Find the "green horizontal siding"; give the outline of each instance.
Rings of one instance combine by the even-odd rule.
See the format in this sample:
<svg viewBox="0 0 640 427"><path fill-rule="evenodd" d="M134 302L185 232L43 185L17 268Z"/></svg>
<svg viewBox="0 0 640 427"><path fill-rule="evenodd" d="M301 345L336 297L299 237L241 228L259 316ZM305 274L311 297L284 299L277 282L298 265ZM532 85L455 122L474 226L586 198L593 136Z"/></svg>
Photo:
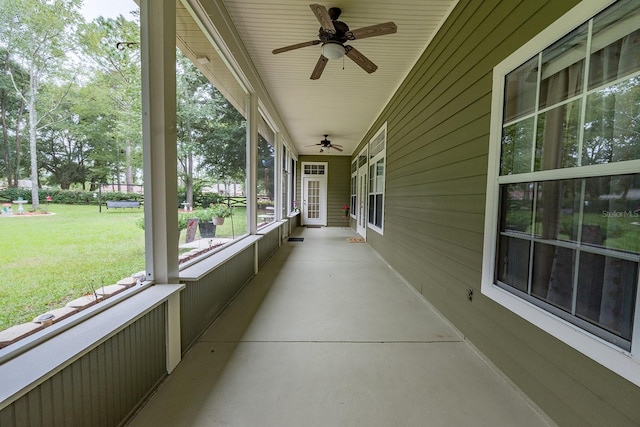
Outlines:
<svg viewBox="0 0 640 427"><path fill-rule="evenodd" d="M640 389L480 294L485 199L491 108L492 68L578 3L576 0L560 1L524 0L520 1L468 0L459 3L361 143L361 148L386 121L388 132L384 236L368 232L367 241L396 270L416 288L548 414L561 426L625 426L640 425ZM474 299L470 303L466 297L468 288L474 290Z"/></svg>

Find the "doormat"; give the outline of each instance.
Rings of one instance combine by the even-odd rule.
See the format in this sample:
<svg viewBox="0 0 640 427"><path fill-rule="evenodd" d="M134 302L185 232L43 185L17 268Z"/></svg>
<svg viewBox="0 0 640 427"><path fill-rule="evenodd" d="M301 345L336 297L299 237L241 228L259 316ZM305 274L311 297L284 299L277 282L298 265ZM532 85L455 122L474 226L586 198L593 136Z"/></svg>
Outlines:
<svg viewBox="0 0 640 427"><path fill-rule="evenodd" d="M365 240L362 238L349 238L347 239L349 243L365 243Z"/></svg>
<svg viewBox="0 0 640 427"><path fill-rule="evenodd" d="M321 228L321 226L315 225L307 225L304 227L309 228Z"/></svg>
<svg viewBox="0 0 640 427"><path fill-rule="evenodd" d="M300 242L304 241L304 238L298 237L290 237L289 236L288 241L293 242Z"/></svg>

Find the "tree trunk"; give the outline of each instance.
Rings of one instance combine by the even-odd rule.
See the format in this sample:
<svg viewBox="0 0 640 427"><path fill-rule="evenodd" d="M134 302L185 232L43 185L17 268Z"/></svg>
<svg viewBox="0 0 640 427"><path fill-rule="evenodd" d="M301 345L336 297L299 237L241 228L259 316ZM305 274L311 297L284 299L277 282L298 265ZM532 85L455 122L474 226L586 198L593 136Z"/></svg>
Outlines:
<svg viewBox="0 0 640 427"><path fill-rule="evenodd" d="M19 173L20 175L21 151L22 134L20 131L20 124L22 121L22 117L24 113L24 103L21 98L19 110L16 121L15 138L15 162L13 170L14 176L14 182L13 180L14 187L18 187Z"/></svg>
<svg viewBox="0 0 640 427"><path fill-rule="evenodd" d="M32 192L32 206L34 210L39 208L38 181L37 149L36 141L37 119L37 113L35 104L38 84L34 69L31 75L30 82L29 105L29 130L31 170Z"/></svg>
<svg viewBox="0 0 640 427"><path fill-rule="evenodd" d="M2 138L4 151L5 167L5 174L7 178L7 183L9 187L12 187L12 177L13 173L11 169L10 156L10 146L8 138L6 115L7 96L7 92L4 88L0 92L0 117L2 128Z"/></svg>
<svg viewBox="0 0 640 427"><path fill-rule="evenodd" d="M4 88L0 90L0 112L2 128L2 134L4 151L5 165L5 174L7 178L7 183L8 187L12 187L12 179L13 173L11 169L10 154L10 145L8 137L6 115L7 117L7 104L8 92ZM9 57L8 52L5 52L3 65L2 76L6 78L8 67L8 61Z"/></svg>
<svg viewBox="0 0 640 427"><path fill-rule="evenodd" d="M125 159L126 163L125 176L127 191L129 193L133 192L133 170L131 154L132 149L130 140L125 145Z"/></svg>

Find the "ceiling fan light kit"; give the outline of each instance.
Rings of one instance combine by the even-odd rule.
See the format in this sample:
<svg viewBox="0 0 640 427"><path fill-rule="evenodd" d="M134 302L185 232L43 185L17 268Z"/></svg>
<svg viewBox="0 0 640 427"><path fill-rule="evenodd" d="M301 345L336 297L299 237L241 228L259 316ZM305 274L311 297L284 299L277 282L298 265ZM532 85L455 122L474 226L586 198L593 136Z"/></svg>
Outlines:
<svg viewBox="0 0 640 427"><path fill-rule="evenodd" d="M328 60L341 58L345 55L368 73L373 73L378 67L364 55L352 46L343 44L348 41L352 41L370 37L396 33L397 29L395 23L390 22L364 27L351 31L346 23L338 20L342 9L334 7L327 10L325 6L311 3L310 7L321 26L318 33L318 39L287 46L273 50L273 55L305 47L322 44L320 57L310 77L313 81L320 78Z"/></svg>
<svg viewBox="0 0 640 427"><path fill-rule="evenodd" d="M345 48L339 43L335 42L327 42L322 45L322 55L329 59L338 59L344 56L345 52Z"/></svg>

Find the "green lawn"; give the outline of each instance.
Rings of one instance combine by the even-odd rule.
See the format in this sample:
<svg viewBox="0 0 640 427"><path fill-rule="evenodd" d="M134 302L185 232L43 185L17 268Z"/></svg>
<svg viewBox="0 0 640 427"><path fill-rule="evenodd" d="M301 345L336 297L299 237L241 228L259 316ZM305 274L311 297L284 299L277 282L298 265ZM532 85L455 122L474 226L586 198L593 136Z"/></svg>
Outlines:
<svg viewBox="0 0 640 427"><path fill-rule="evenodd" d="M97 206L50 205L47 210L56 214L49 216L26 216L0 217L0 330L27 321L53 308L62 307L66 302L85 294L100 286L112 284L123 278L144 270L144 231L136 225L135 220L143 216L142 209L123 209L98 211ZM25 211L31 207L25 204Z"/></svg>
<svg viewBox="0 0 640 427"><path fill-rule="evenodd" d="M99 214L97 206L51 205L45 208L56 215L42 216L24 216L0 217L0 331L13 325L26 322L51 309L61 307L67 302L104 285L109 285L144 270L144 231L136 221L144 216L142 209L103 209ZM234 208L232 222L230 217L216 231L216 237L237 237L247 233L246 208ZM181 243L185 239L184 230L181 234ZM31 208L25 205L25 212Z"/></svg>

